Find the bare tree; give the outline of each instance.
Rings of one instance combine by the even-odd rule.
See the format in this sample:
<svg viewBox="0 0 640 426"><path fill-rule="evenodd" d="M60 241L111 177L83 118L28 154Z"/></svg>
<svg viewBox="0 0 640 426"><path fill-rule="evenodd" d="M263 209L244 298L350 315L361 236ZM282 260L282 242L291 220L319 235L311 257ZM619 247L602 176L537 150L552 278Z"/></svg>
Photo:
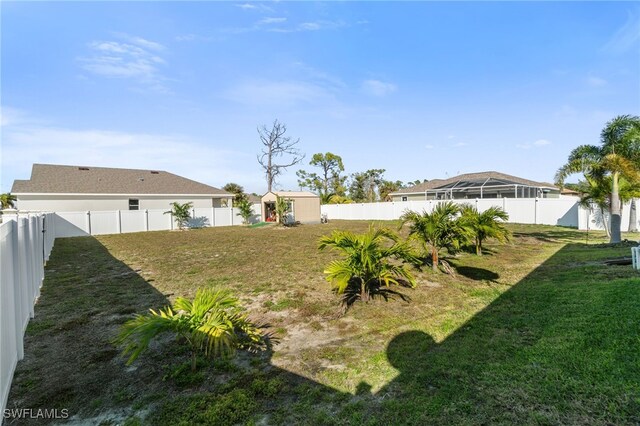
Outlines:
<svg viewBox="0 0 640 426"><path fill-rule="evenodd" d="M285 136L287 129L285 124L281 123L276 119L271 129L269 129L264 125L258 128L260 139L264 147L261 152L257 157L259 163L265 171L268 189L271 192L276 179L285 169L298 163L305 158L295 146L299 142L299 138L293 141L290 136ZM281 165L276 162L278 157L283 157Z"/></svg>

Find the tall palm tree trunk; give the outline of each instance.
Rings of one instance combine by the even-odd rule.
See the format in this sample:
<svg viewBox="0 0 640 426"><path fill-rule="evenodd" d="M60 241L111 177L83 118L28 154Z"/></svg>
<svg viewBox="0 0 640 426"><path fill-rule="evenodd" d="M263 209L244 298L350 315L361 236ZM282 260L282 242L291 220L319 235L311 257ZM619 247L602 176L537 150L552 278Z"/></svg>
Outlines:
<svg viewBox="0 0 640 426"><path fill-rule="evenodd" d="M638 230L637 224L638 222L637 220L636 203L634 198L631 199L630 210L630 218L628 231L631 232L637 232Z"/></svg>
<svg viewBox="0 0 640 426"><path fill-rule="evenodd" d="M610 243L619 243L621 240L621 204L619 194L619 172L614 172L612 176L612 182L611 205L610 209L611 217L611 232Z"/></svg>

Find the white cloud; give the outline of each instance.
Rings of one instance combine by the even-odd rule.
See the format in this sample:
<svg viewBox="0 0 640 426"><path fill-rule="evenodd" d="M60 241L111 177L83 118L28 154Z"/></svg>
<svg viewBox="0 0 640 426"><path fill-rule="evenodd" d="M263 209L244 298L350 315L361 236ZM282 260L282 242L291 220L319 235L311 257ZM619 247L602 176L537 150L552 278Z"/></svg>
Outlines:
<svg viewBox="0 0 640 426"><path fill-rule="evenodd" d="M462 147L469 146L469 144L465 142L458 142L453 145L455 147Z"/></svg>
<svg viewBox="0 0 640 426"><path fill-rule="evenodd" d="M429 150L433 149L434 147L434 145L428 144L424 146L426 147L425 148Z"/></svg>
<svg viewBox="0 0 640 426"><path fill-rule="evenodd" d="M305 22L293 25L283 26L278 26L278 24L284 24L288 22L286 17L268 17L258 21L253 26L234 28L228 28L221 30L223 33L238 34L259 31L263 31L279 33L293 33L309 31L334 30L347 26L346 22L340 21L335 21L321 20L309 22Z"/></svg>
<svg viewBox="0 0 640 426"><path fill-rule="evenodd" d="M327 30L331 30L341 28L346 26L346 23L342 21L338 21L318 20L319 21L307 22L302 23L297 26L298 31L310 31Z"/></svg>
<svg viewBox="0 0 640 426"><path fill-rule="evenodd" d="M166 61L157 53L165 49L164 45L138 37L133 37L122 33L117 36L129 42L111 41L94 41L87 44L92 56L79 58L83 69L93 74L109 78L134 79L144 84L147 89L163 92L168 91L162 83L165 79L160 72L160 66L165 65Z"/></svg>
<svg viewBox="0 0 640 426"><path fill-rule="evenodd" d="M235 6L241 9L248 11L270 12L273 12L273 9L261 3L243 3L241 4L235 4Z"/></svg>
<svg viewBox="0 0 640 426"><path fill-rule="evenodd" d="M282 23L286 22L287 18L283 17L268 17L263 19L258 22L260 24L265 24L265 25Z"/></svg>
<svg viewBox="0 0 640 426"><path fill-rule="evenodd" d="M524 150L528 150L532 148L538 148L546 146L551 145L551 141L544 139L539 139L535 141L530 143L529 142L521 144L517 144L516 147Z"/></svg>
<svg viewBox="0 0 640 426"><path fill-rule="evenodd" d="M189 42L193 41L206 42L213 41L215 37L199 35L197 34L190 33L188 34L184 34L176 36L175 35L175 40L179 42Z"/></svg>
<svg viewBox="0 0 640 426"><path fill-rule="evenodd" d="M322 26L317 22L306 22L299 25L300 30L312 31L316 31L322 28Z"/></svg>
<svg viewBox="0 0 640 426"><path fill-rule="evenodd" d="M133 44L137 45L143 48L150 50L161 51L165 50L165 48L162 44L141 38L142 37L131 36L121 33L117 33L117 35Z"/></svg>
<svg viewBox="0 0 640 426"><path fill-rule="evenodd" d="M563 105L561 108L554 113L555 116L560 118L564 118L575 117L577 113L576 109L569 105Z"/></svg>
<svg viewBox="0 0 640 426"><path fill-rule="evenodd" d="M372 96L381 97L391 94L397 90L397 86L395 84L381 81L379 80L369 79L371 80L365 80L362 84L362 91L367 94Z"/></svg>
<svg viewBox="0 0 640 426"><path fill-rule="evenodd" d="M626 21L616 32L602 48L603 51L615 54L621 54L637 48L640 41L640 9L638 9L629 12Z"/></svg>
<svg viewBox="0 0 640 426"><path fill-rule="evenodd" d="M585 81L588 86L596 88L605 86L609 83L605 79L598 77L594 76L590 76L585 79Z"/></svg>
<svg viewBox="0 0 640 426"><path fill-rule="evenodd" d="M5 106L0 107L0 127L5 127L17 124L23 121L26 117L25 113L21 110Z"/></svg>
<svg viewBox="0 0 640 426"><path fill-rule="evenodd" d="M239 103L250 105L292 106L298 104L308 104L333 99L335 94L332 89L316 83L296 80L288 81L275 81L254 80L244 82L232 88L225 93L226 98Z"/></svg>

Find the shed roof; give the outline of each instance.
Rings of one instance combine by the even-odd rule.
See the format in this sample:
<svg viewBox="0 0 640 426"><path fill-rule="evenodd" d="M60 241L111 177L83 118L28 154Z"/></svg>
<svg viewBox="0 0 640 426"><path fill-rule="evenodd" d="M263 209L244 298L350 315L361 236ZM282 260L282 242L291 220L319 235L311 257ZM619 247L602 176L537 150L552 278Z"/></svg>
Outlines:
<svg viewBox="0 0 640 426"><path fill-rule="evenodd" d="M11 192L15 194L45 193L50 194L113 194L190 195L233 196L224 191L165 171L81 166L53 165L49 164L33 164L31 180L15 180Z"/></svg>
<svg viewBox="0 0 640 426"><path fill-rule="evenodd" d="M436 179L421 183L417 185L394 192L388 195L422 193L426 191L456 187L456 188L469 187L476 187L484 184L489 185L509 185L513 184L559 190L560 189L550 183L538 182L494 171L463 174L446 179Z"/></svg>
<svg viewBox="0 0 640 426"><path fill-rule="evenodd" d="M271 191L271 193L277 196L282 197L294 198L309 197L318 198L319 196L309 191ZM269 194L269 192L268 191L265 195Z"/></svg>

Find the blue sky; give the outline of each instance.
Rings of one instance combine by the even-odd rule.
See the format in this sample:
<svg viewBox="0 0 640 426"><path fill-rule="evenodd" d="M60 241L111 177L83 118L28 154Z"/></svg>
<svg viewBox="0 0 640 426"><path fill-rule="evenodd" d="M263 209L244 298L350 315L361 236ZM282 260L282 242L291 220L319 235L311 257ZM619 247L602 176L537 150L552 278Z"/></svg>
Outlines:
<svg viewBox="0 0 640 426"><path fill-rule="evenodd" d="M14 179L29 179L32 163L44 163L167 170L218 187L233 180L250 192L263 193L267 188L256 157L261 147L255 127L278 119L288 125L288 135L300 139L299 148L308 155L303 168L314 153L329 151L342 156L348 173L384 167L386 179L407 181L448 177L460 173L494 170L548 182L574 146L598 142L599 132L607 121L619 114L640 114L640 6L630 2L334 2L324 3L290 2L0 2L1 21L2 193L9 190ZM279 180L281 189L297 189L294 166Z"/></svg>

